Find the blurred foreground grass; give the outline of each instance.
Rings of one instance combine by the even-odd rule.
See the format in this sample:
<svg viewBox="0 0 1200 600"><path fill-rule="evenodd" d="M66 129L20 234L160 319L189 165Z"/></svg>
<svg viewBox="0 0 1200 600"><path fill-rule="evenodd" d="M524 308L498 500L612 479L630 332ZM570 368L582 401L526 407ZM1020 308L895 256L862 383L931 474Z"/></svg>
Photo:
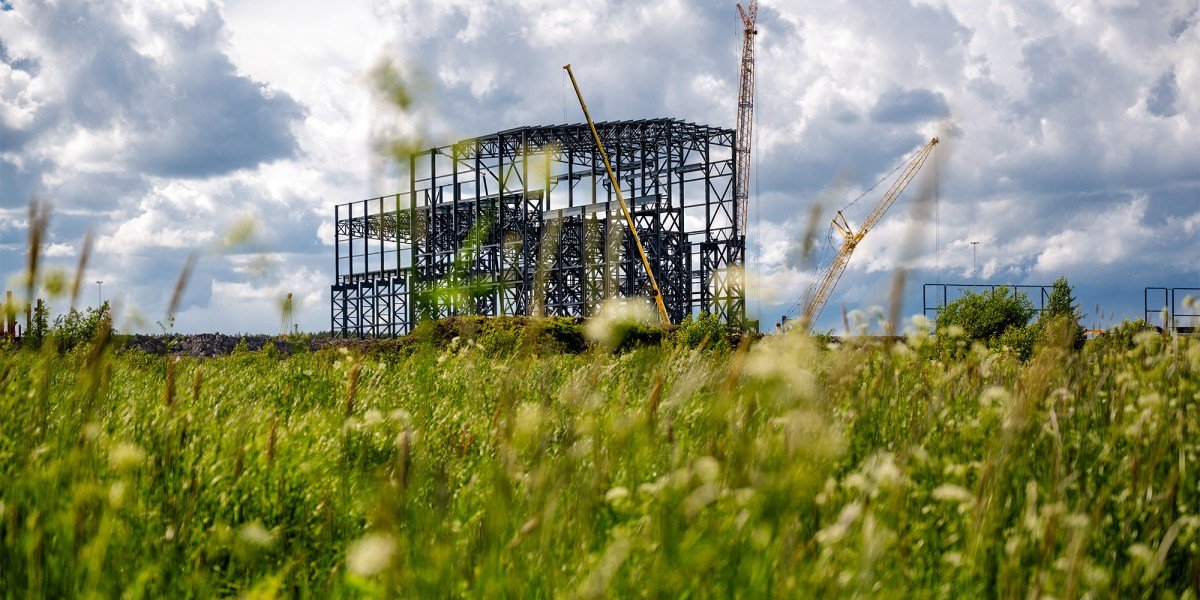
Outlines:
<svg viewBox="0 0 1200 600"><path fill-rule="evenodd" d="M917 335L892 346L865 340L830 349L798 333L733 350L696 350L671 341L618 354L599 351L497 354L470 340L369 353L332 350L284 358L268 351L207 360L171 359L86 345L65 354L0 349L0 587L5 597L244 595L248 597L639 596L1197 597L1200 581L1200 342L1141 333L1131 347L1091 344L1080 353L1046 344L1028 361Z"/></svg>

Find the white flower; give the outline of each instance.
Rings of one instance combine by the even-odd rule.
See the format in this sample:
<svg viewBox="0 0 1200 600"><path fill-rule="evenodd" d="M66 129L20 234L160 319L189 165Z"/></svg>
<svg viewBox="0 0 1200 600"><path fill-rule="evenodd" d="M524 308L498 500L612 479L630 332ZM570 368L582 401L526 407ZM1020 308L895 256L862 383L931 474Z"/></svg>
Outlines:
<svg viewBox="0 0 1200 600"><path fill-rule="evenodd" d="M849 531L851 526L861 515L863 511L863 506L858 502L851 502L844 507L840 513L836 522L822 529L816 533L815 538L818 543L824 545L836 543L846 536Z"/></svg>
<svg viewBox="0 0 1200 600"><path fill-rule="evenodd" d="M270 547L274 541L274 535L257 522L253 522L247 524L240 528L238 535L239 540L251 546L262 548Z"/></svg>
<svg viewBox="0 0 1200 600"><path fill-rule="evenodd" d="M933 498L940 501L949 501L963 503L973 502L975 499L972 493L964 488L953 484L942 484L933 490L932 495Z"/></svg>
<svg viewBox="0 0 1200 600"><path fill-rule="evenodd" d="M717 460L710 456L705 456L696 460L693 466L693 471L700 480L705 483L711 483L715 481L719 474L719 464Z"/></svg>
<svg viewBox="0 0 1200 600"><path fill-rule="evenodd" d="M394 539L390 536L385 534L370 534L355 542L349 549L347 553L347 568L350 573L365 577L377 574L386 568L389 564L395 551L396 544Z"/></svg>
<svg viewBox="0 0 1200 600"><path fill-rule="evenodd" d="M370 426L377 425L383 421L383 415L379 410L371 408L364 412L363 419L364 424Z"/></svg>
<svg viewBox="0 0 1200 600"><path fill-rule="evenodd" d="M531 447L540 437L542 425L546 418L546 410L537 402L526 402L517 408L513 421L512 442L518 449L525 449Z"/></svg>
<svg viewBox="0 0 1200 600"><path fill-rule="evenodd" d="M129 443L120 443L110 451L109 458L110 466L117 471L127 471L137 467L144 460L144 452L136 445Z"/></svg>
<svg viewBox="0 0 1200 600"><path fill-rule="evenodd" d="M123 481L116 481L110 486L108 494L108 500L113 507L119 507L123 502L126 494L127 484Z"/></svg>
<svg viewBox="0 0 1200 600"><path fill-rule="evenodd" d="M605 495L605 501L615 506L621 504L629 495L629 491L626 487L618 486L609 490Z"/></svg>
<svg viewBox="0 0 1200 600"><path fill-rule="evenodd" d="M590 340L605 345L611 345L619 341L617 337L620 329L631 324L643 324L647 325L657 323L657 317L654 309L645 298L620 298L606 301L601 307L597 316L588 321L585 330L585 334Z"/></svg>
<svg viewBox="0 0 1200 600"><path fill-rule="evenodd" d="M981 393L980 400L981 405L988 406L996 405L1004 403L1011 398L1011 394L1005 388L997 386L990 386Z"/></svg>

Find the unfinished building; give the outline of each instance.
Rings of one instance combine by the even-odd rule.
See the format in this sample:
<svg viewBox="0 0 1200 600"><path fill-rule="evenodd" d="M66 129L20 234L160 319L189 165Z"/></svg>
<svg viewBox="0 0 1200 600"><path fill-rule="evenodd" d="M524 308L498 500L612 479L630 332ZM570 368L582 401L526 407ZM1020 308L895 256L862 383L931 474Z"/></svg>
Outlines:
<svg viewBox="0 0 1200 600"><path fill-rule="evenodd" d="M340 337L389 337L407 333L421 320L461 315L591 316L610 298L652 297L651 286L587 124L520 127L410 154L404 169L408 187L394 194L335 206L335 280L331 286L331 332ZM659 287L669 316L675 324L689 314L712 313L734 327L744 321L744 231L739 231L733 131L664 118L596 124Z"/></svg>

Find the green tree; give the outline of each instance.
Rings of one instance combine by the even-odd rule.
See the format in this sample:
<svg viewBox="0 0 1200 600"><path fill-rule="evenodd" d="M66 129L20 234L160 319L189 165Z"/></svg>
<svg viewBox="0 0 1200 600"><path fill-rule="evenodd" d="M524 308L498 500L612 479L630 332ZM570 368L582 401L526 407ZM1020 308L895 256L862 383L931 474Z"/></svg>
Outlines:
<svg viewBox="0 0 1200 600"><path fill-rule="evenodd" d="M1047 302L1037 322L1043 341L1058 341L1063 346L1069 345L1077 350L1082 348L1086 338L1083 327L1079 324L1083 317L1073 293L1073 288L1065 277L1059 277L1053 284Z"/></svg>
<svg viewBox="0 0 1200 600"><path fill-rule="evenodd" d="M29 343L32 347L40 347L49 330L49 309L44 301L39 299L36 303L32 316L32 327L28 333Z"/></svg>
<svg viewBox="0 0 1200 600"><path fill-rule="evenodd" d="M1035 312L1031 302L1022 292L1012 292L1009 288L1000 287L993 290L978 294L967 292L960 298L947 304L939 314L935 322L936 328L941 331L953 326L960 327L969 339L993 346L1009 329L1025 327Z"/></svg>

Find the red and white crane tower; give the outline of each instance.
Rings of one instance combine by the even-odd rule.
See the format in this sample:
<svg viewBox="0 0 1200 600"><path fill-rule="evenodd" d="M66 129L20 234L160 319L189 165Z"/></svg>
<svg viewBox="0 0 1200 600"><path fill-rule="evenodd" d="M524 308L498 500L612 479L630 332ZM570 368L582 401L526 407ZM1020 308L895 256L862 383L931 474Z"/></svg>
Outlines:
<svg viewBox="0 0 1200 600"><path fill-rule="evenodd" d="M739 88L735 154L736 176L734 195L738 210L737 232L742 236L746 235L748 209L748 192L750 179L751 149L754 103L754 60L758 0L751 0L745 10L739 2L737 8L744 25L743 34L743 46L739 79Z"/></svg>

